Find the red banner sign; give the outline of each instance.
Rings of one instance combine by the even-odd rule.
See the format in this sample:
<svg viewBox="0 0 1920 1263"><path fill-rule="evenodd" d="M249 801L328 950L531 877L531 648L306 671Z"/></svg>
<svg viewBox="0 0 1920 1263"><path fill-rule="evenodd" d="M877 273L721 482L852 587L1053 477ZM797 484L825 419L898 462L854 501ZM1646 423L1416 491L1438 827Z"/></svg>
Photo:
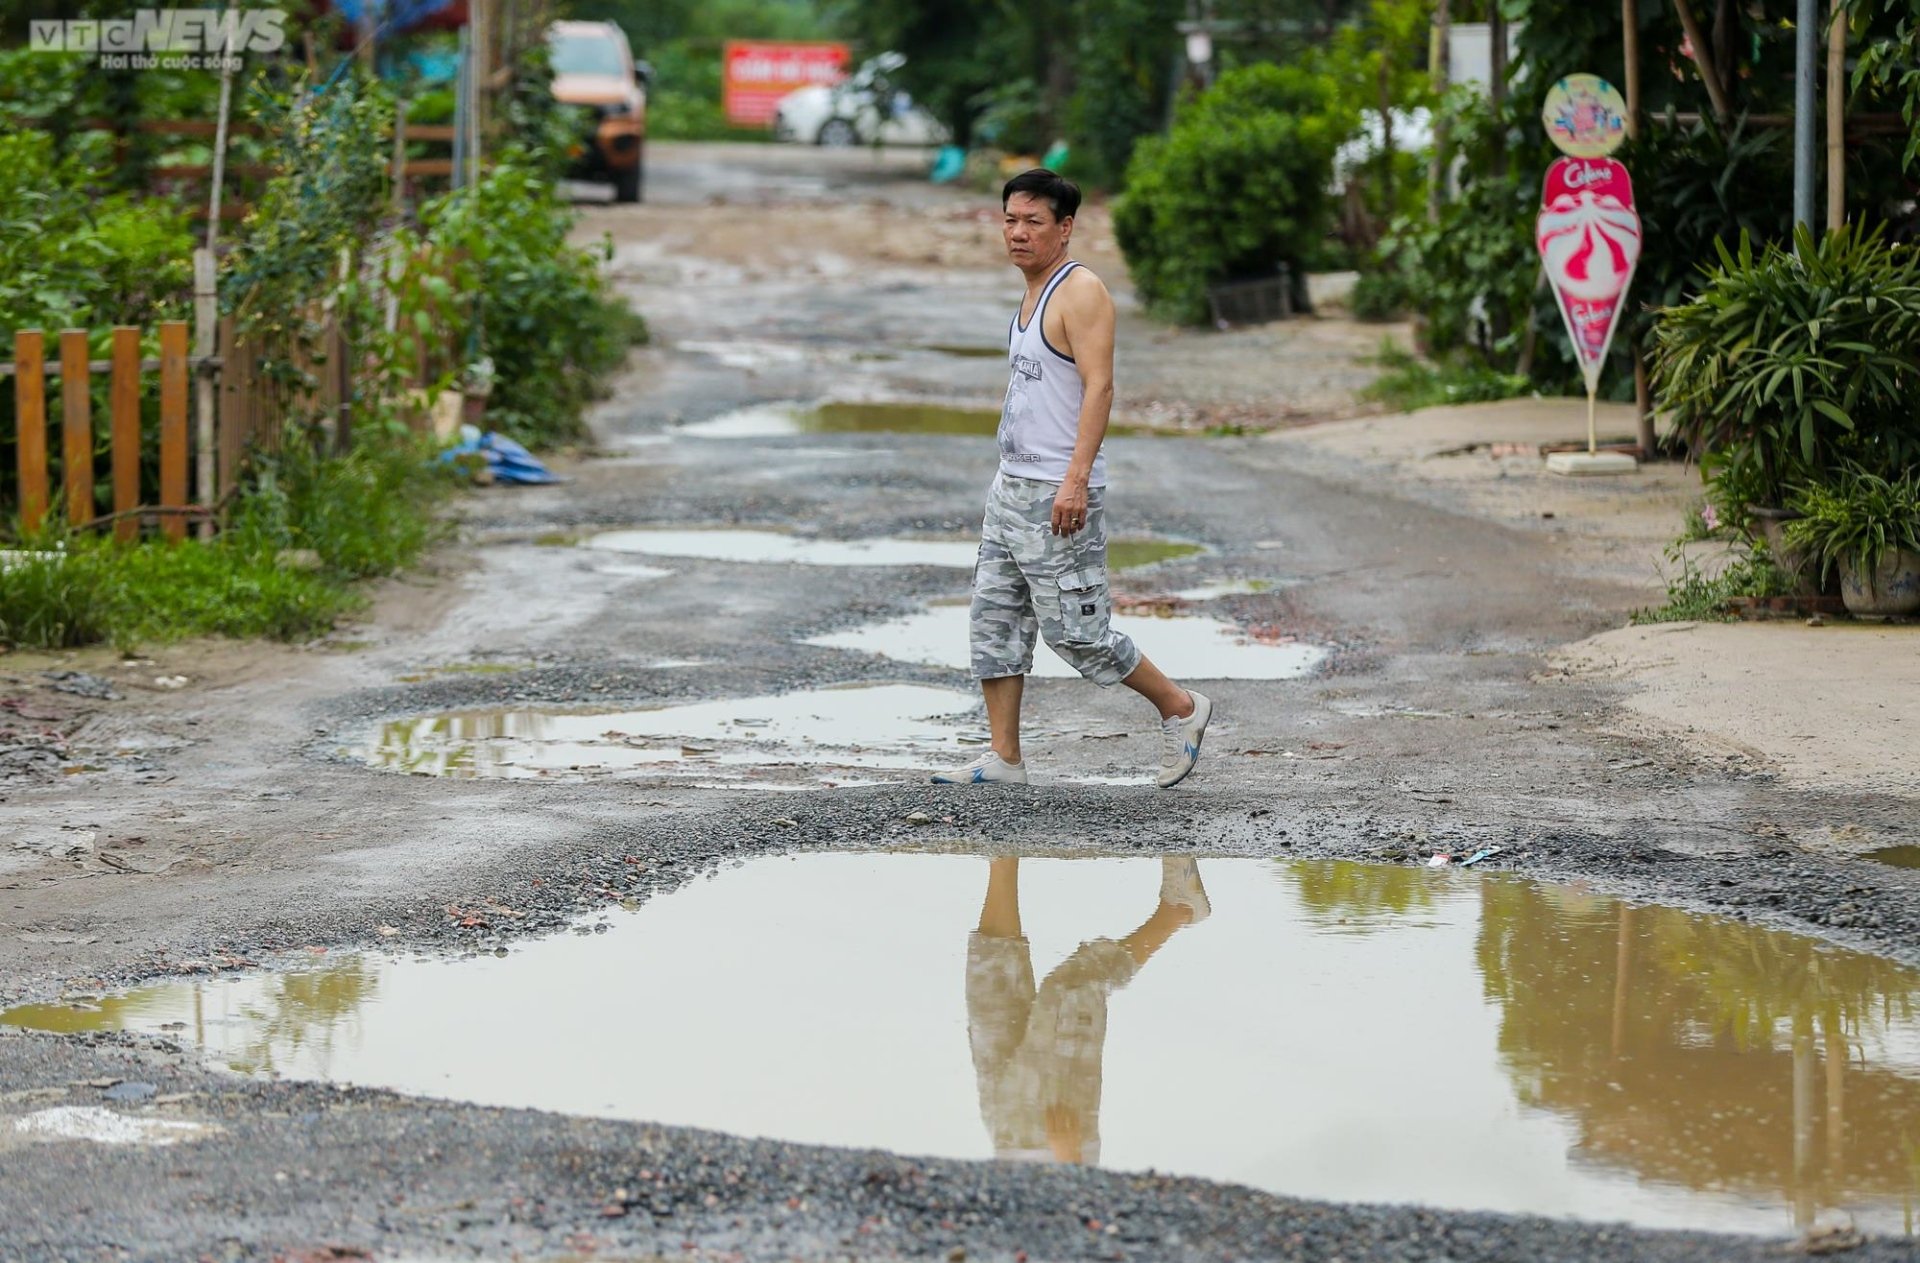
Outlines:
<svg viewBox="0 0 1920 1263"><path fill-rule="evenodd" d="M1590 393L1594 391L1641 252L1641 222L1635 210L1631 180L1624 164L1609 158L1562 157L1552 164L1545 178L1541 211L1536 222L1536 243Z"/></svg>
<svg viewBox="0 0 1920 1263"><path fill-rule="evenodd" d="M723 105L728 122L738 126L763 126L771 124L778 101L790 92L807 86L836 84L845 77L850 59L850 46L840 43L798 42L727 41L723 57Z"/></svg>

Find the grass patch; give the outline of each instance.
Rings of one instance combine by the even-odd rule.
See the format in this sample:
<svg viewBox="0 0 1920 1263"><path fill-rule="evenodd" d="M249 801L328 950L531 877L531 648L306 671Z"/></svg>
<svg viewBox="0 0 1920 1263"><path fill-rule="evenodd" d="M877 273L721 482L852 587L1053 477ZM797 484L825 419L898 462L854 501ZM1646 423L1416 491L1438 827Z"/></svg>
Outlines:
<svg viewBox="0 0 1920 1263"><path fill-rule="evenodd" d="M364 603L353 581L396 571L414 560L446 530L432 510L452 482L428 466L421 451L406 448L321 460L299 448L260 466L252 486L233 509L228 528L212 541L118 543L105 538L47 536L27 542L35 554L12 560L0 572L0 642L24 648L67 648L108 641L123 649L202 634L296 640L323 634ZM318 557L318 566L284 565L282 554L299 549Z"/></svg>
<svg viewBox="0 0 1920 1263"><path fill-rule="evenodd" d="M1151 539L1120 538L1108 540L1108 563L1111 569L1127 569L1145 566L1172 559L1196 554L1202 551L1201 545L1185 542Z"/></svg>
<svg viewBox="0 0 1920 1263"><path fill-rule="evenodd" d="M1488 402L1529 395L1532 388L1526 377L1498 372L1482 365L1447 361L1429 361L1412 354L1387 341L1374 361L1386 371L1362 391L1362 397L1382 403L1395 411L1408 412L1428 407L1476 402Z"/></svg>
<svg viewBox="0 0 1920 1263"><path fill-rule="evenodd" d="M1791 578L1779 570L1762 551L1736 558L1717 575L1709 576L1677 545L1666 549L1667 562L1678 570L1667 575L1667 600L1662 606L1634 611L1630 619L1634 625L1687 621L1731 621L1736 617L1728 608L1735 599L1747 597L1762 598L1789 595L1795 589Z"/></svg>

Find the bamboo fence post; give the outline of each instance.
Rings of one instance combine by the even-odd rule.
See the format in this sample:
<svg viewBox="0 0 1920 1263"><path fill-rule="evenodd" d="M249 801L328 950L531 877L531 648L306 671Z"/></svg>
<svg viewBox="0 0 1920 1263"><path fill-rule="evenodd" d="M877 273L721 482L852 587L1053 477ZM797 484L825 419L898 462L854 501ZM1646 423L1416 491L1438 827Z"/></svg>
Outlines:
<svg viewBox="0 0 1920 1263"><path fill-rule="evenodd" d="M182 509L188 504L188 325L183 321L168 321L160 324L161 368L160 459L160 501L163 508ZM185 518L176 512L162 515L162 528L168 538L177 541L185 538Z"/></svg>
<svg viewBox="0 0 1920 1263"><path fill-rule="evenodd" d="M1625 129L1628 140L1638 139L1640 127L1640 63L1637 15L1637 0L1622 0L1624 79L1626 108Z"/></svg>
<svg viewBox="0 0 1920 1263"><path fill-rule="evenodd" d="M21 520L25 533L32 534L38 530L44 518L48 500L44 357L44 335L38 328L16 331L14 345L16 407L18 423L17 456Z"/></svg>
<svg viewBox="0 0 1920 1263"><path fill-rule="evenodd" d="M60 354L62 377L63 480L69 526L80 528L94 517L93 495L93 444L90 385L90 357L87 330L67 328L60 335Z"/></svg>
<svg viewBox="0 0 1920 1263"><path fill-rule="evenodd" d="M198 528L202 539L212 538L214 526L211 510L217 501L215 454L215 379L213 373L203 368L195 381L197 466L196 477L199 505L208 512ZM209 246L194 250L194 350L197 357L211 357L216 353L218 320L217 269L214 252Z"/></svg>
<svg viewBox="0 0 1920 1263"><path fill-rule="evenodd" d="M140 503L140 450L141 336L138 327L118 326L113 330L110 399L111 423L111 465L113 489L114 536L127 543L138 538L139 522L136 512Z"/></svg>
<svg viewBox="0 0 1920 1263"><path fill-rule="evenodd" d="M1692 51L1692 58L1700 72L1717 120L1724 125L1730 117L1730 104L1720 78L1705 36L1687 0L1673 0Z"/></svg>

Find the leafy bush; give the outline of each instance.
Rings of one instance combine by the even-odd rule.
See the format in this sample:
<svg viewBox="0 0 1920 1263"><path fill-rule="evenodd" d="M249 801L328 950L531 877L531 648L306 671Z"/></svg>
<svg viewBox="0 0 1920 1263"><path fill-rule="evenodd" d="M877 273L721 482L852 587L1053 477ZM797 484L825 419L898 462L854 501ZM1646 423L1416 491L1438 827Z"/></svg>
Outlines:
<svg viewBox="0 0 1920 1263"><path fill-rule="evenodd" d="M363 446L339 458L319 458L304 444L288 443L280 452L258 458L251 486L231 517L228 541L237 549L272 556L291 549L312 550L326 572L340 578L366 578L394 573L413 562L428 546L445 536L448 527L432 511L455 483L443 467L428 463L428 452L414 444Z"/></svg>
<svg viewBox="0 0 1920 1263"><path fill-rule="evenodd" d="M1811 551L1821 562L1823 578L1839 563L1861 572L1872 572L1888 552L1903 550L1920 552L1920 470L1910 469L1895 478L1882 477L1856 465L1847 465L1832 473L1826 482L1799 486L1789 497L1789 507L1801 515L1784 526L1788 542Z"/></svg>
<svg viewBox="0 0 1920 1263"><path fill-rule="evenodd" d="M117 323L143 324L182 314L190 294L192 241L185 213L169 199L135 199L125 194L102 194L90 166L77 157L59 158L50 135L29 131L0 133L0 329L110 326Z"/></svg>
<svg viewBox="0 0 1920 1263"><path fill-rule="evenodd" d="M1387 371L1363 391L1364 397L1384 403L1396 411L1413 411L1427 407L1476 402L1487 402L1527 395L1531 386L1526 378L1490 369L1481 364L1459 362L1450 358L1434 361L1419 359L1389 342L1384 343L1378 361Z"/></svg>
<svg viewBox="0 0 1920 1263"><path fill-rule="evenodd" d="M1283 263L1299 278L1326 238L1334 209L1328 190L1334 153L1356 122L1330 76L1291 66L1255 65L1230 72L1182 109L1170 134L1141 141L1127 169L1127 191L1114 205L1114 228L1138 291L1154 313L1177 322L1200 323L1207 317L1206 289L1212 282L1271 274Z"/></svg>
<svg viewBox="0 0 1920 1263"><path fill-rule="evenodd" d="M1073 176L1082 183L1108 187L1118 185L1141 138L1158 131L1163 124L1170 77L1179 40L1177 22L1185 12L1184 0L1105 0L1098 20L1083 22L1078 43L1073 92L1067 103L1065 125L1073 144Z"/></svg>
<svg viewBox="0 0 1920 1263"><path fill-rule="evenodd" d="M1358 319L1368 321L1386 321L1396 319L1407 310L1409 303L1408 282L1395 270L1388 267L1363 273L1355 283L1349 301L1352 314Z"/></svg>
<svg viewBox="0 0 1920 1263"><path fill-rule="evenodd" d="M1423 214L1400 217L1382 246L1383 264L1405 279L1407 306L1423 318L1425 344L1436 354L1472 346L1491 364L1515 366L1520 342L1533 316L1535 280L1540 270L1532 226L1539 206L1540 173L1546 164L1537 154L1517 152L1512 142L1523 127L1539 128L1512 104L1500 115L1478 92L1456 91L1447 98L1443 111L1458 152L1465 156L1458 195L1443 206L1438 223L1429 222ZM1498 144L1506 146L1508 165L1503 173L1492 157Z"/></svg>
<svg viewBox="0 0 1920 1263"><path fill-rule="evenodd" d="M475 358L483 352L494 360L496 378L488 413L490 425L529 445L571 439L582 433L581 412L599 387L599 378L621 365L629 347L646 339L645 325L608 286L591 253L567 243L575 213L523 153L507 152L479 182L429 203L421 216L426 238L447 258L453 292L475 296L471 310L455 313Z"/></svg>
<svg viewBox="0 0 1920 1263"><path fill-rule="evenodd" d="M316 349L313 307L341 286L342 261L363 250L385 208L394 104L384 90L347 75L318 95L301 90L257 91L249 100L249 112L263 131L276 139L279 171L247 214L222 279L223 301L251 337L267 350L260 371L270 379L294 385L296 353Z"/></svg>
<svg viewBox="0 0 1920 1263"><path fill-rule="evenodd" d="M1660 311L1655 328L1654 388L1693 453L1719 457L1721 476L1732 476L1776 506L1796 484L1818 483L1845 462L1857 462L1870 473L1896 474L1920 461L1920 424L1912 405L1920 391L1920 249L1884 243L1881 232L1848 227L1816 239L1802 228L1793 251L1774 245L1757 254L1744 236L1736 254L1719 246L1720 265L1707 271L1704 289L1692 301Z"/></svg>

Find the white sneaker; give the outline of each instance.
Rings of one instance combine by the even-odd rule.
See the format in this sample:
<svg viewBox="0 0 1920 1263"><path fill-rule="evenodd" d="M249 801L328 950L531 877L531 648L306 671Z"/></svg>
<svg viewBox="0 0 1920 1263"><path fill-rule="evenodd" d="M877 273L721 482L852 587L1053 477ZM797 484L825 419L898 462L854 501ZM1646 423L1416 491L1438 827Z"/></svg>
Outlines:
<svg viewBox="0 0 1920 1263"><path fill-rule="evenodd" d="M989 750L984 756L963 767L949 772L935 773L931 779L934 784L978 784L999 782L1025 784L1028 779L1024 763L1010 764L995 752Z"/></svg>
<svg viewBox="0 0 1920 1263"><path fill-rule="evenodd" d="M1190 857L1171 857L1163 857L1163 873L1159 897L1164 904L1188 907L1193 914L1189 924L1198 924L1210 915L1211 905L1200 879L1196 860Z"/></svg>
<svg viewBox="0 0 1920 1263"><path fill-rule="evenodd" d="M1194 704L1194 710L1190 716L1169 718L1162 721L1163 750L1157 784L1162 788L1171 788L1184 779L1193 769L1198 759L1203 738L1211 713L1211 701L1197 691L1188 690Z"/></svg>

